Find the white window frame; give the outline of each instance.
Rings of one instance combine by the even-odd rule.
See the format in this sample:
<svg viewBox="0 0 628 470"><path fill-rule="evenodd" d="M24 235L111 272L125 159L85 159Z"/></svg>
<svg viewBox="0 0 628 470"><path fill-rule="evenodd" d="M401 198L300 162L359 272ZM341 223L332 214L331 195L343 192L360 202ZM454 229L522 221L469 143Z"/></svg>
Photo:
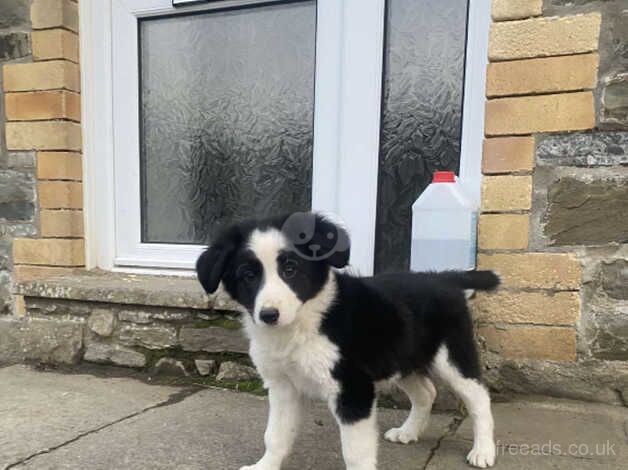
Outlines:
<svg viewBox="0 0 628 470"><path fill-rule="evenodd" d="M80 3L84 174L84 199L87 267L124 271L189 273L203 246L141 243L139 177L139 74L137 56L137 18L174 12L170 0L92 0ZM351 264L364 274L372 273L374 260L384 34L385 0L318 0L316 57L313 184L312 209L335 212L347 224L352 236ZM466 65L460 179L473 199L479 202L484 114L485 76L490 15L490 0L470 0ZM260 0L225 0L215 3L197 3L175 11L193 11L253 3ZM115 107L118 102L138 103L130 108Z"/></svg>

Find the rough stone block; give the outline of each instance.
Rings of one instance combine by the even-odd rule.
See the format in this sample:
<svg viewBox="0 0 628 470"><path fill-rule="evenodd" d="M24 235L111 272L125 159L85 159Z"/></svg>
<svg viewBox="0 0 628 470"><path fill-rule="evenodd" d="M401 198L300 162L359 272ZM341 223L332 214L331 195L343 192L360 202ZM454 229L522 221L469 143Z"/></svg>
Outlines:
<svg viewBox="0 0 628 470"><path fill-rule="evenodd" d="M617 128L628 129L628 73L622 73L617 75L610 77L605 80L601 101L600 123L607 125L612 125Z"/></svg>
<svg viewBox="0 0 628 470"><path fill-rule="evenodd" d="M45 179L56 180L54 179L82 181L82 167L81 154L73 152L37 152L37 177L40 179Z"/></svg>
<svg viewBox="0 0 628 470"><path fill-rule="evenodd" d="M528 244L529 224L529 216L518 214L484 214L479 217L478 240L478 248L482 250L518 250L527 248Z"/></svg>
<svg viewBox="0 0 628 470"><path fill-rule="evenodd" d="M538 18L516 21L493 23L491 30L489 44L489 59L494 60L506 60L524 58L578 54L597 50L601 23L601 14L596 12L584 15L544 18Z"/></svg>
<svg viewBox="0 0 628 470"><path fill-rule="evenodd" d="M218 381L229 381L234 382L254 380L259 379L259 376L254 368L235 362L229 361L221 362L217 378Z"/></svg>
<svg viewBox="0 0 628 470"><path fill-rule="evenodd" d="M84 241L80 239L15 239L13 245L13 258L15 264L49 265L66 266L80 266L84 265Z"/></svg>
<svg viewBox="0 0 628 470"><path fill-rule="evenodd" d="M205 328L182 327L179 334L179 338L182 348L186 351L225 352L235 352L248 353L248 343L243 334L240 330L236 330L210 326Z"/></svg>
<svg viewBox="0 0 628 470"><path fill-rule="evenodd" d="M77 34L63 29L51 29L49 30L33 31L31 36L33 57L38 60L66 59L75 62L79 62L79 42Z"/></svg>
<svg viewBox="0 0 628 470"><path fill-rule="evenodd" d="M553 132L591 129L595 127L595 118L594 99L591 91L582 92L503 98L488 100L486 104L485 131L487 135L512 135L529 134L541 132Z"/></svg>
<svg viewBox="0 0 628 470"><path fill-rule="evenodd" d="M531 206L532 180L531 176L516 176L507 175L503 176L484 176L482 183L482 211L487 212L499 212L519 210L529 210Z"/></svg>
<svg viewBox="0 0 628 470"><path fill-rule="evenodd" d="M554 293L540 292L519 292L502 290L496 293L486 293L478 292L472 302L473 312L473 317L482 322L573 326L578 321L580 314L580 295L576 292L558 292Z"/></svg>
<svg viewBox="0 0 628 470"><path fill-rule="evenodd" d="M78 182L66 181L39 181L38 188L40 208L45 209L82 209L83 205L82 183Z"/></svg>
<svg viewBox="0 0 628 470"><path fill-rule="evenodd" d="M537 156L538 164L544 166L601 166L628 165L628 132L593 132L591 133L576 133L541 136L537 137Z"/></svg>
<svg viewBox="0 0 628 470"><path fill-rule="evenodd" d="M628 259L616 259L602 262L601 277L601 283L604 291L610 298L621 300L628 300Z"/></svg>
<svg viewBox="0 0 628 470"><path fill-rule="evenodd" d="M550 245L565 245L598 244L612 242L622 243L628 241L628 184L628 180L623 178L602 180L582 181L574 178L564 177L551 184L548 190L548 206L545 218L544 233L550 240Z"/></svg>
<svg viewBox="0 0 628 470"><path fill-rule="evenodd" d="M515 95L537 94L592 89L596 87L599 57L597 53L580 55L530 59L491 63L489 64L487 74L487 96L491 97Z"/></svg>
<svg viewBox="0 0 628 470"><path fill-rule="evenodd" d="M184 377L190 375L185 366L182 362L174 358L167 357L163 357L157 361L157 363L153 366L152 373L159 375L179 377Z"/></svg>
<svg viewBox="0 0 628 470"><path fill-rule="evenodd" d="M0 219L15 221L28 221L33 219L35 210L34 198L35 200L34 181L32 173L28 172L12 170L0 170Z"/></svg>
<svg viewBox="0 0 628 470"><path fill-rule="evenodd" d="M35 167L35 152L29 151L20 151L16 152L9 152L7 156L7 164L8 168L13 169L31 169Z"/></svg>
<svg viewBox="0 0 628 470"><path fill-rule="evenodd" d="M31 0L2 0L2 13L0 16L0 28L7 28L20 26L29 24L30 18L30 13L29 8Z"/></svg>
<svg viewBox="0 0 628 470"><path fill-rule="evenodd" d="M15 93L7 93L5 96L5 110L7 120L14 121L43 120L48 119L67 119L76 121L80 121L80 95L74 92L54 90L56 91L42 91Z"/></svg>
<svg viewBox="0 0 628 470"><path fill-rule="evenodd" d="M11 60L27 56L31 53L30 48L29 34L22 32L9 32L5 33L0 33L0 61L7 60Z"/></svg>
<svg viewBox="0 0 628 470"><path fill-rule="evenodd" d="M213 375L217 370L217 362L214 360L200 359L196 359L194 362L199 375L204 376Z"/></svg>
<svg viewBox="0 0 628 470"><path fill-rule="evenodd" d="M120 328L119 339L123 344L131 346L141 346L150 349L160 349L171 348L178 345L176 331L174 327L163 325L146 326L130 325L124 325Z"/></svg>
<svg viewBox="0 0 628 470"><path fill-rule="evenodd" d="M130 348L122 347L124 346L96 343L92 343L87 345L84 357L85 361L98 363L111 364L127 367L138 368L142 368L146 366L146 359L144 355Z"/></svg>
<svg viewBox="0 0 628 470"><path fill-rule="evenodd" d="M543 0L493 0L492 7L492 17L494 21L498 21L520 19L542 15Z"/></svg>
<svg viewBox="0 0 628 470"><path fill-rule="evenodd" d="M124 308L118 311L118 318L122 321L143 324L148 324L156 320L172 322L176 322L190 319L190 313L186 311L179 311L175 309L152 309L132 310Z"/></svg>
<svg viewBox="0 0 628 470"><path fill-rule="evenodd" d="M3 67L3 84L5 92L18 91L44 90L59 89L66 89L77 92L80 91L80 82L79 65L65 60L51 60L53 61L13 64L5 64Z"/></svg>
<svg viewBox="0 0 628 470"><path fill-rule="evenodd" d="M591 346L591 352L594 357L602 360L621 361L628 361L628 319L625 315L617 314L606 314L597 317L594 329L591 333L593 340Z"/></svg>
<svg viewBox="0 0 628 470"><path fill-rule="evenodd" d="M50 363L58 363L69 364L76 363L79 359L82 346L82 324L77 322L26 318L17 320L8 318L0 318L0 360L8 362L21 362L27 360L35 360Z"/></svg>
<svg viewBox="0 0 628 470"><path fill-rule="evenodd" d="M78 7L77 3L67 0L33 0L31 8L31 20L33 29L44 29L62 27L73 31L78 32L79 23L78 18Z"/></svg>
<svg viewBox="0 0 628 470"><path fill-rule="evenodd" d="M493 269L501 276L504 288L531 288L565 290L579 290L581 283L581 264L573 255L560 253L516 253L511 254L478 254L478 269Z"/></svg>
<svg viewBox="0 0 628 470"><path fill-rule="evenodd" d="M41 210L39 215L40 223L40 233L42 237L69 237L74 238L83 236L83 212L79 210Z"/></svg>
<svg viewBox="0 0 628 470"><path fill-rule="evenodd" d="M81 147L81 129L79 124L73 122L61 121L39 121L35 122L6 122L6 139L7 147L12 150L71 150L80 151Z"/></svg>
<svg viewBox="0 0 628 470"><path fill-rule="evenodd" d="M516 326L504 327L486 326L479 329L478 334L485 339L487 348L491 351L508 358L549 360L571 362L576 360L576 334L574 328L537 326Z"/></svg>
<svg viewBox="0 0 628 470"><path fill-rule="evenodd" d="M91 331L102 337L107 337L111 336L114 330L116 322L115 314L110 309L102 308L98 308L93 310L88 319L87 324Z"/></svg>
<svg viewBox="0 0 628 470"><path fill-rule="evenodd" d="M534 168L534 154L535 142L533 137L496 137L484 140L483 151L482 168L483 174L495 174L517 172L531 172Z"/></svg>

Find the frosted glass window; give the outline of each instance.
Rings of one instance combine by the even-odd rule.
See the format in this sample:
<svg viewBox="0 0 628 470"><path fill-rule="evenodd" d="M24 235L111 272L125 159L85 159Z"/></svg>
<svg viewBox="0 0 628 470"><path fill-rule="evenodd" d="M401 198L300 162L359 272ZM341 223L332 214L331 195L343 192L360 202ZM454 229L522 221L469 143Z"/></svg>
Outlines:
<svg viewBox="0 0 628 470"><path fill-rule="evenodd" d="M384 75L377 210L375 264L376 272L409 269L411 233L411 205L430 182L431 174L437 170L458 171L460 158L461 126L467 23L468 0L388 0L384 60Z"/></svg>
<svg viewBox="0 0 628 470"><path fill-rule="evenodd" d="M309 209L311 204L316 1L306 1L266 6L255 6L227 11L217 11L140 20L140 134L142 233L142 242L202 244L210 240L219 226L242 218Z"/></svg>

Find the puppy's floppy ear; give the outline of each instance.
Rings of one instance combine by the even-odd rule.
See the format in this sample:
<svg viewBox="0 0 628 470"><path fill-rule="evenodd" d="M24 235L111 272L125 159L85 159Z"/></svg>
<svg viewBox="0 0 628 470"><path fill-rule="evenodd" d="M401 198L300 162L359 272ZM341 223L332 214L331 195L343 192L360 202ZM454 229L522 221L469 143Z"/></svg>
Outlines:
<svg viewBox="0 0 628 470"><path fill-rule="evenodd" d="M323 253L327 253L326 262L333 267L338 268L343 268L348 264L350 256L350 238L346 229L337 223L335 223L327 216L322 216L317 214L316 227L317 236L315 238L321 244Z"/></svg>
<svg viewBox="0 0 628 470"><path fill-rule="evenodd" d="M196 263L197 278L207 293L212 293L216 291L223 277L230 258L237 246L236 239L240 239L237 231L237 227L234 226L229 229L218 236L217 241L201 254Z"/></svg>

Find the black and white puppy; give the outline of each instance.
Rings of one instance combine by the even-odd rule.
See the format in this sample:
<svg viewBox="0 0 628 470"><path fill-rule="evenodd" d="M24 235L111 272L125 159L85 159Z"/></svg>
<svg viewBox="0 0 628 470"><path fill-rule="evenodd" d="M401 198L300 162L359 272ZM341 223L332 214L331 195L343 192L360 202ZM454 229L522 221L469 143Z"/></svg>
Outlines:
<svg viewBox="0 0 628 470"><path fill-rule="evenodd" d="M243 222L223 231L197 261L197 276L207 293L214 293L222 282L227 293L242 307L245 330L250 339L250 354L269 391L270 412L265 437L266 454L256 463L240 470L278 470L291 449L299 424L300 406L303 396L326 400L340 427L342 450L347 470L376 470L378 436L375 415L376 386L379 381L392 380L409 396L412 406L409 416L400 427L385 432L386 440L405 444L417 440L426 427L436 392L430 376L440 376L464 402L473 421L474 444L466 459L472 465L484 468L494 464L496 454L489 394L480 381L480 369L473 337L472 323L464 293L465 289L491 290L497 287L500 279L490 271L384 274L372 277L358 277L338 272L349 261L349 238L345 230L317 213L298 213L264 220Z"/></svg>

